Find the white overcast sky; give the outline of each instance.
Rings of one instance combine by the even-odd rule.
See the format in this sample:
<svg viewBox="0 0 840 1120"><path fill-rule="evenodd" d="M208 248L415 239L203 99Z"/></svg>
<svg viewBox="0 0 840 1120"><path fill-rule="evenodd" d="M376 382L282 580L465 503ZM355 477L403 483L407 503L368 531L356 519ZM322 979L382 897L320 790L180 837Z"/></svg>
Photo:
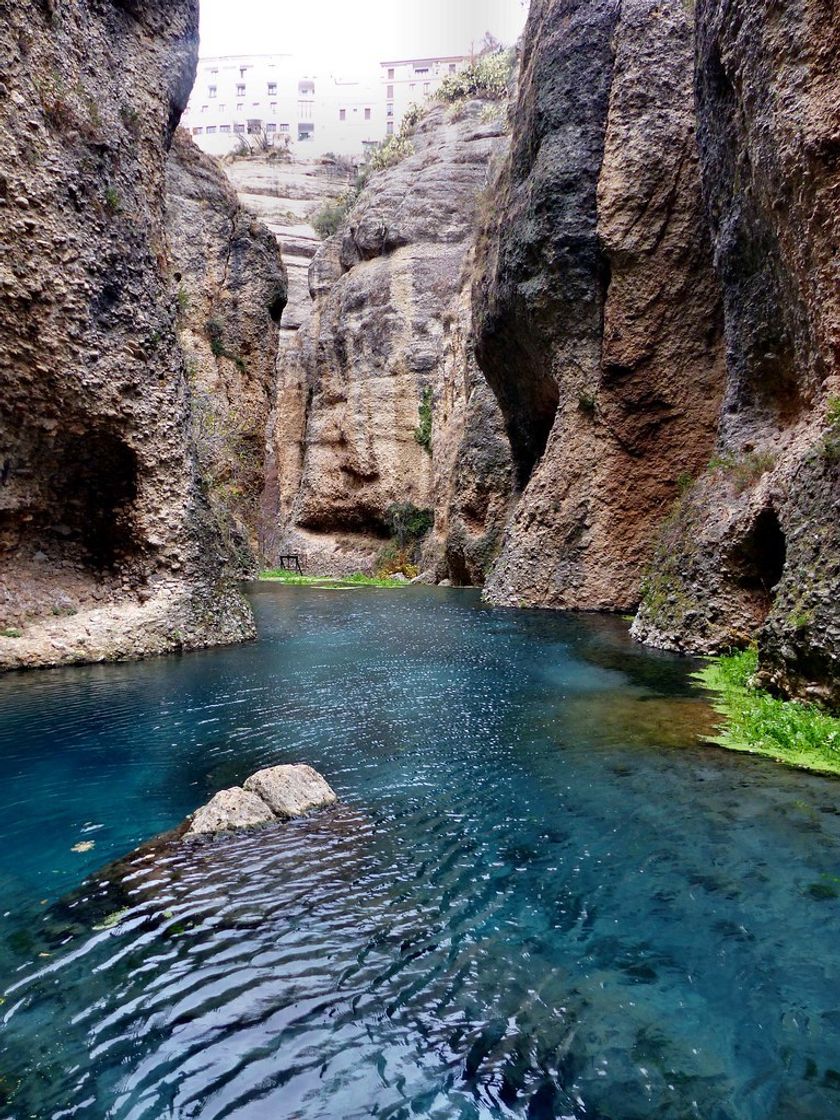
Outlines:
<svg viewBox="0 0 840 1120"><path fill-rule="evenodd" d="M528 0L201 0L201 56L235 53L292 53L315 69L350 74L368 69L372 64L385 59L466 53L488 30L505 43L515 43L524 25Z"/></svg>

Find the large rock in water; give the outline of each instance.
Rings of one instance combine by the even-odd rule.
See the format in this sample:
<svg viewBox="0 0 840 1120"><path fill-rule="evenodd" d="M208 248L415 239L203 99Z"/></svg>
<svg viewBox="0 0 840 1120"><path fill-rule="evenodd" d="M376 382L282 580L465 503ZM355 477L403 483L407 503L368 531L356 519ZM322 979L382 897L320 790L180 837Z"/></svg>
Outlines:
<svg viewBox="0 0 840 1120"><path fill-rule="evenodd" d="M250 610L226 572L227 558L196 473L192 451L188 380L175 333L175 302L166 282L167 252L163 210L166 151L194 79L198 40L198 0L149 0L143 4L0 0L0 485L0 630L20 631L21 637L0 636L0 668L122 658L247 638L254 633Z"/></svg>
<svg viewBox="0 0 840 1120"><path fill-rule="evenodd" d="M291 818L299 816L313 809L324 807L337 801L336 795L323 777L310 766L303 764L278 766L261 770L248 778L244 784L244 789L257 795L267 804L275 815L281 818Z"/></svg>
<svg viewBox="0 0 840 1120"><path fill-rule="evenodd" d="M250 776L242 787L232 787L219 792L189 818L183 834L184 839L256 827L301 816L312 810L326 807L337 801L337 796L323 777L309 765L297 764L265 768Z"/></svg>
<svg viewBox="0 0 840 1120"><path fill-rule="evenodd" d="M218 833L256 827L273 822L276 818L269 806L258 796L239 787L233 787L217 792L210 801L196 811L186 832L185 836L194 836Z"/></svg>

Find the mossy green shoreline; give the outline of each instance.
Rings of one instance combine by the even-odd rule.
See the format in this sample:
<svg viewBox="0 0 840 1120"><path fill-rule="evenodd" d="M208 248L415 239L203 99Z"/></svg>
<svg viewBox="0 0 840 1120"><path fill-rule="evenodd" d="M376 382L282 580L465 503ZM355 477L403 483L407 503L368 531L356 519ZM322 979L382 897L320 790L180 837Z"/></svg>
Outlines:
<svg viewBox="0 0 840 1120"><path fill-rule="evenodd" d="M357 573L342 577L337 577L302 575L282 569L269 569L260 573L260 580L278 582L290 585L317 587L324 590L353 588L358 587L398 588L407 586L407 581L388 578L379 578Z"/></svg>
<svg viewBox="0 0 840 1120"><path fill-rule="evenodd" d="M757 669L757 651L749 650L714 658L693 678L717 695L713 708L725 718L719 733L710 741L729 749L764 755L796 767L840 776L840 720L814 704L781 700L758 688L752 687L751 680Z"/></svg>

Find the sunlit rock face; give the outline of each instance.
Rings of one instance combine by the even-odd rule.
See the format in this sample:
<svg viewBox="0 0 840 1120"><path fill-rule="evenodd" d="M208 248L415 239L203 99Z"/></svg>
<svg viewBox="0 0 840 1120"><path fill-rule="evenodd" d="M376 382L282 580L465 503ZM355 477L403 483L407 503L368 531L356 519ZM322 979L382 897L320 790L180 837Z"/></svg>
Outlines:
<svg viewBox="0 0 840 1120"><path fill-rule="evenodd" d="M688 650L716 650L760 636L760 677L777 690L838 701L840 543L838 539L840 428L830 421L838 391L838 271L837 19L822 6L805 2L781 12L758 0L699 0L695 13L681 3L534 0L526 33L510 156L497 182L495 214L479 240L473 310L478 358L506 418L521 496L486 591L494 603L622 609L642 604L633 632L645 642Z"/></svg>
<svg viewBox="0 0 840 1120"><path fill-rule="evenodd" d="M323 244L310 267L311 315L298 332L297 346L287 353L280 373L274 434L273 488L278 551L302 552L311 567L334 572L372 567L387 535L389 506L405 502L437 513L439 525L447 525L452 502L462 541L452 554L441 531L428 543L427 561L442 579L450 570L461 583L477 577L506 514L506 497L490 503L479 500L482 487L502 496L509 491L509 463L499 413L473 362L463 335L469 328L467 272L491 155L505 144L502 119L474 101L455 114L436 107L419 123L412 138L415 151L395 166L373 176L338 234ZM489 468L493 475L477 483L468 520L456 510L468 511L470 480L452 490L456 462L462 476ZM433 418L430 448L417 441L421 402L430 391ZM460 451L469 410L487 413L479 434Z"/></svg>
<svg viewBox="0 0 840 1120"><path fill-rule="evenodd" d="M260 553L260 505L265 477L266 426L274 401L280 323L286 307L287 279L279 245L272 232L242 206L218 162L200 151L183 130L177 130L167 163L167 228L170 250L170 281L177 310L177 327L190 385L192 431L202 482L237 571L255 574Z"/></svg>
<svg viewBox="0 0 840 1120"><path fill-rule="evenodd" d="M253 632L250 611L227 578L225 554L198 484L190 442L188 386L174 328L175 309L165 280L167 249L163 218L165 153L193 81L197 46L197 2L186 0L132 4L17 0L0 4L0 239L0 378L0 667L36 665L126 657L241 638Z"/></svg>

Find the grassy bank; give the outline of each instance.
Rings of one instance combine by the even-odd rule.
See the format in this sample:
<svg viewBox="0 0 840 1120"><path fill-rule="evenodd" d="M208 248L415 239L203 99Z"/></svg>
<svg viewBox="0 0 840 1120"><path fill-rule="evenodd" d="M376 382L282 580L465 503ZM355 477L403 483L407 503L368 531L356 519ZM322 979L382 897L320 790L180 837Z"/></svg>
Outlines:
<svg viewBox="0 0 840 1120"><path fill-rule="evenodd" d="M725 717L720 733L712 741L726 748L765 755L797 767L840 775L840 719L811 704L777 699L761 689L751 687L750 681L757 668L757 654L754 649L715 658L694 678L716 694L715 710Z"/></svg>
<svg viewBox="0 0 840 1120"><path fill-rule="evenodd" d="M268 569L260 573L260 580L279 582L290 585L307 586L325 589L341 589L357 587L398 588L406 586L406 581L387 578L379 578L357 573L342 577L335 577L302 575L282 569Z"/></svg>

